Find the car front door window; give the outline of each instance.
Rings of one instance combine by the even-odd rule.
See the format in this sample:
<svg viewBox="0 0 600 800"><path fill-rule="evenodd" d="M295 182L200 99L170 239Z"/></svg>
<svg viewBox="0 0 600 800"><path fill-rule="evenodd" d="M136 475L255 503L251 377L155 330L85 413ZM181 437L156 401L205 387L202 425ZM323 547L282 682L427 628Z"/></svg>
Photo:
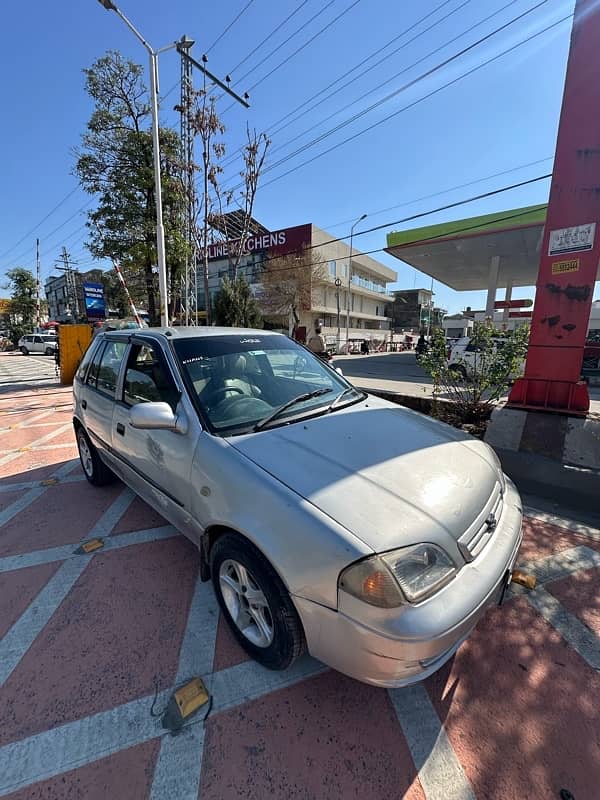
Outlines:
<svg viewBox="0 0 600 800"><path fill-rule="evenodd" d="M179 394L167 369L161 357L153 347L146 345L134 345L131 350L126 369L123 386L123 399L126 404L131 406L142 402L167 402L174 412L179 399Z"/></svg>

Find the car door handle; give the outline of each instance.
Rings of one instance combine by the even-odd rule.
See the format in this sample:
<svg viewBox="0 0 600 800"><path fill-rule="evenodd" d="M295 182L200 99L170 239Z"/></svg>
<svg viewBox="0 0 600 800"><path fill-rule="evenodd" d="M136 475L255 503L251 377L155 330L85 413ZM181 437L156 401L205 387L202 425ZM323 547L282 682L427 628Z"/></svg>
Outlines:
<svg viewBox="0 0 600 800"><path fill-rule="evenodd" d="M81 405L83 409L86 409L87 407L87 401L84 399L81 400Z"/></svg>
<svg viewBox="0 0 600 800"><path fill-rule="evenodd" d="M125 432L125 426L121 423L117 423L116 428L117 433L123 436L124 436Z"/></svg>

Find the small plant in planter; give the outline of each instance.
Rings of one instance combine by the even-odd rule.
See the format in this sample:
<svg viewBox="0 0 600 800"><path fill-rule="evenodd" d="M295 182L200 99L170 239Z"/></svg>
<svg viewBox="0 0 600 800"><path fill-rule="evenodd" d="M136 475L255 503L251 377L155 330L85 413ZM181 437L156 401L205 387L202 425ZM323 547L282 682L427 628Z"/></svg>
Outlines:
<svg viewBox="0 0 600 800"><path fill-rule="evenodd" d="M483 434L494 404L506 391L510 383L522 374L528 344L529 328L525 325L508 332L500 332L483 323L476 323L468 347L469 357L456 359L452 364L448 363L447 344L443 330L435 329L432 334L429 350L421 356L420 364L433 379L433 415L457 427L464 428L477 435ZM442 397L446 402L439 402Z"/></svg>

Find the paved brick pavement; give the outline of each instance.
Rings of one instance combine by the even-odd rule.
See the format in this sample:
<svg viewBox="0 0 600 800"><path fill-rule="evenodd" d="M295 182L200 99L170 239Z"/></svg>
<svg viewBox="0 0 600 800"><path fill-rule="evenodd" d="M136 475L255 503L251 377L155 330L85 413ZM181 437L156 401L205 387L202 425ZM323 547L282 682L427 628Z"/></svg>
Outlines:
<svg viewBox="0 0 600 800"><path fill-rule="evenodd" d="M96 490L82 478L71 428L70 390L49 386L5 393L0 403L0 796L15 800L92 798L172 800L251 798L258 799L401 798L437 800L547 800L567 789L576 800L596 799L600 780L600 608L599 604L600 530L528 508L520 562L539 577L539 588L530 594L517 587L502 608L491 610L449 664L426 682L404 690L384 691L351 680L306 657L284 673L269 672L246 658L222 621L210 586L199 581L194 547L120 483ZM159 710L175 687L193 675L202 675L214 698L206 724L196 720L175 738L150 713L155 694ZM96 535L106 537L106 546L95 554L75 555L79 541Z"/></svg>

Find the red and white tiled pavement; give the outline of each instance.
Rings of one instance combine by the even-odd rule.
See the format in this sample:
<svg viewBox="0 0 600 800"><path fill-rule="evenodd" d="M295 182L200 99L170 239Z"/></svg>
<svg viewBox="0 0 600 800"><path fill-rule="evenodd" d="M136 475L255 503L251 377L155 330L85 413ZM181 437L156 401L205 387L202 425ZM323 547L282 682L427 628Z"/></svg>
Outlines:
<svg viewBox="0 0 600 800"><path fill-rule="evenodd" d="M423 684L388 692L355 682L306 657L284 673L268 672L246 658L223 624L210 586L199 581L194 547L120 483L97 490L87 484L80 469L71 424L71 390L51 386L2 396L0 407L0 796L19 800L43 798L204 799L426 798L430 800L543 800L562 797L591 800L600 797L600 530L528 510L520 563L540 581L535 592L515 590L502 608L490 611L451 663ZM151 713L152 700L159 709L177 685L201 674L214 697L211 713L172 737ZM94 536L105 537L105 548L88 555L74 554L81 541Z"/></svg>

